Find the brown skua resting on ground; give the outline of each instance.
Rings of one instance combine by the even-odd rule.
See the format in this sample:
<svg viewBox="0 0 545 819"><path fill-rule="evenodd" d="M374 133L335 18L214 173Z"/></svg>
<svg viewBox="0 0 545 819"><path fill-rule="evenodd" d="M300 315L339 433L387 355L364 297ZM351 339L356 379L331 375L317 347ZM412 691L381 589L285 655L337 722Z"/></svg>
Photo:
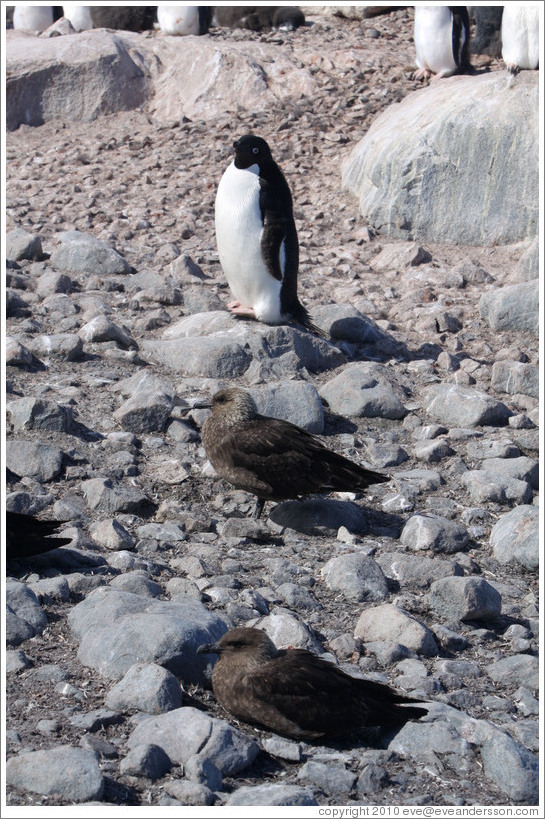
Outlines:
<svg viewBox="0 0 545 819"><path fill-rule="evenodd" d="M218 474L235 486L258 496L254 516L259 519L265 500L281 501L315 493L327 493L331 491L361 491L373 484L389 481L390 477L363 467L328 449L312 434L287 421L260 415L250 394L239 388L226 388L213 395L211 414L202 426L202 440L208 459Z"/></svg>
<svg viewBox="0 0 545 819"><path fill-rule="evenodd" d="M335 665L304 649L289 649L278 650L268 636L260 629L243 627L230 630L215 644L199 646L197 652L219 654L212 675L212 685L215 696L224 708L238 719L295 739L315 740L324 737L339 737L359 730L401 727L405 722L425 716L427 709L409 704L415 702L381 683L351 676Z"/></svg>

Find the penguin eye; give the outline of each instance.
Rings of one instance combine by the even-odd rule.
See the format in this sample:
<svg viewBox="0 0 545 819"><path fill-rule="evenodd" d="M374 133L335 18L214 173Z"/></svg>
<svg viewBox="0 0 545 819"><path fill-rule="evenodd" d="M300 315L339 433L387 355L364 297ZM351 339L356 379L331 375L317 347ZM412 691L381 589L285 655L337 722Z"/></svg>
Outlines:
<svg viewBox="0 0 545 819"><path fill-rule="evenodd" d="M252 153L255 155L257 155L259 152L259 148L257 147L253 147L252 149Z"/></svg>

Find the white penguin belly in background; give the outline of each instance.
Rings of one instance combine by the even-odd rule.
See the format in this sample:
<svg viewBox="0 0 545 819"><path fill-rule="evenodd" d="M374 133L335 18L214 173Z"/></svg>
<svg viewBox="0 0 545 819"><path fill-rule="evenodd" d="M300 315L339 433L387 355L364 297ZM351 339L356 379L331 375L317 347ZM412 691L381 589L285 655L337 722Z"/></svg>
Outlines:
<svg viewBox="0 0 545 819"><path fill-rule="evenodd" d="M198 6L175 6L159 5L157 8L157 18L160 29L164 34L181 36L190 35L199 35L200 31Z"/></svg>
<svg viewBox="0 0 545 819"><path fill-rule="evenodd" d="M54 23L53 11L53 7L49 6L27 6L15 5L13 15L13 23L14 29L35 32L42 32Z"/></svg>
<svg viewBox="0 0 545 819"><path fill-rule="evenodd" d="M215 212L216 237L220 262L232 293L239 305L232 303L228 307L237 315L254 315L260 321L271 324L282 323L283 319L280 312L280 292L282 283L270 274L263 260L261 245L263 226L259 205L260 187L258 169L237 169L233 161L228 167L221 178L216 197ZM280 251L280 268L283 274L285 262L283 247Z"/></svg>
<svg viewBox="0 0 545 819"><path fill-rule="evenodd" d="M432 73L436 74L437 78L449 76L457 71L458 67L453 54L452 29L452 16L448 6L416 6L414 21L414 40L416 52L416 64L419 70L414 74L415 78L427 77Z"/></svg>
<svg viewBox="0 0 545 819"><path fill-rule="evenodd" d="M69 3L63 6L63 13L65 18L69 20L75 30L78 31L89 30L93 28L93 24L91 16L90 7L76 4L74 3Z"/></svg>
<svg viewBox="0 0 545 819"><path fill-rule="evenodd" d="M520 69L537 69L539 65L539 7L512 2L505 4L502 19L502 57L509 71L515 73Z"/></svg>

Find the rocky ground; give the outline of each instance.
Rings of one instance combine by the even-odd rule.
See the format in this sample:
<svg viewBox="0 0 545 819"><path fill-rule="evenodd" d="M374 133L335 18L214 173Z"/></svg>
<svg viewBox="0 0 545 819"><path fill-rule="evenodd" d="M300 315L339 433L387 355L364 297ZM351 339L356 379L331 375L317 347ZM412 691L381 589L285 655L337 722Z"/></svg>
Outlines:
<svg viewBox="0 0 545 819"><path fill-rule="evenodd" d="M9 805L62 805L91 802L137 806L225 804L537 805L539 615L537 566L538 338L528 332L493 332L479 313L479 297L516 281L527 245L482 247L434 246L384 240L365 224L352 197L340 190L340 164L379 111L420 87L412 78L412 11L400 10L368 21L315 18L313 25L290 34L211 33L218 40L232 36L263 40L273 49L292 49L321 83L315 99L290 99L262 114L218 111L216 120L155 123L143 110L82 122L52 122L7 133L7 232L20 228L35 239L12 234L7 275L8 509L64 519L73 544L38 559L8 565L7 731ZM375 677L434 703L428 718L388 738L354 738L328 745L288 742L234 721L215 703L192 645L241 623L261 624L279 645L302 645L327 652L349 670ZM300 295L318 324L331 332L331 343L298 331L237 322L223 310L229 294L217 260L213 226L214 195L234 138L250 130L266 137L292 188L301 248ZM254 500L217 479L207 464L198 433L206 412L192 407L196 400L232 382L253 389L265 407L323 434L326 445L391 474L392 482L373 488L363 497L268 505L260 523L248 518ZM121 691L113 687L137 661L143 666ZM187 659L160 641L186 644ZM162 711L168 721L150 726L148 714ZM502 71L500 62L481 57L479 65ZM64 775L69 764L77 771L78 787ZM182 682L182 711L172 672ZM58 765L60 772L55 792L48 791ZM222 738L207 745L212 725ZM202 746L183 735L189 725ZM358 405L349 402L354 393L368 396Z"/></svg>

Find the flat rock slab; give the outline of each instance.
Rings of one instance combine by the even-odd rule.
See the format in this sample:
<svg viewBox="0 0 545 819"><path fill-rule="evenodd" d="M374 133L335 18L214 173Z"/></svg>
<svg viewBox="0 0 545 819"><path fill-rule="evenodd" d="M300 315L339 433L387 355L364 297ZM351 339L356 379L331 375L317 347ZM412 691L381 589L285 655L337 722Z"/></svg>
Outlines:
<svg viewBox="0 0 545 819"><path fill-rule="evenodd" d="M183 707L162 715L152 717L140 723L130 736L128 742L129 750L143 744L160 746L172 761L183 766L191 758L197 755L201 760L208 760L219 769L224 776L234 774L250 766L259 751L257 744L246 737L226 722L211 717L199 710L191 707Z"/></svg>
<svg viewBox="0 0 545 819"><path fill-rule="evenodd" d="M243 786L237 789L229 798L225 804L229 806L233 805L240 806L315 806L319 804L310 789L295 785L270 784L255 786Z"/></svg>
<svg viewBox="0 0 545 819"><path fill-rule="evenodd" d="M46 796L53 795L77 803L85 802L101 798L104 788L104 780L100 771L95 753L87 749L68 746L61 746L27 753L8 759L6 766L6 782L13 787Z"/></svg>
<svg viewBox="0 0 545 819"><path fill-rule="evenodd" d="M119 679L136 663L155 663L162 665L186 682L204 684L207 661L195 651L200 644L217 641L228 628L221 618L207 610L201 603L194 599L180 600L173 602L162 601L109 587L100 587L91 592L86 598L69 612L68 621L80 644L77 658L85 665L97 669L108 679Z"/></svg>
<svg viewBox="0 0 545 819"><path fill-rule="evenodd" d="M378 116L343 165L343 186L358 197L360 211L370 224L387 235L402 239L466 245L508 244L536 235L538 222L538 74L524 71L515 80L504 72L447 78L410 94L397 105L392 105Z"/></svg>

